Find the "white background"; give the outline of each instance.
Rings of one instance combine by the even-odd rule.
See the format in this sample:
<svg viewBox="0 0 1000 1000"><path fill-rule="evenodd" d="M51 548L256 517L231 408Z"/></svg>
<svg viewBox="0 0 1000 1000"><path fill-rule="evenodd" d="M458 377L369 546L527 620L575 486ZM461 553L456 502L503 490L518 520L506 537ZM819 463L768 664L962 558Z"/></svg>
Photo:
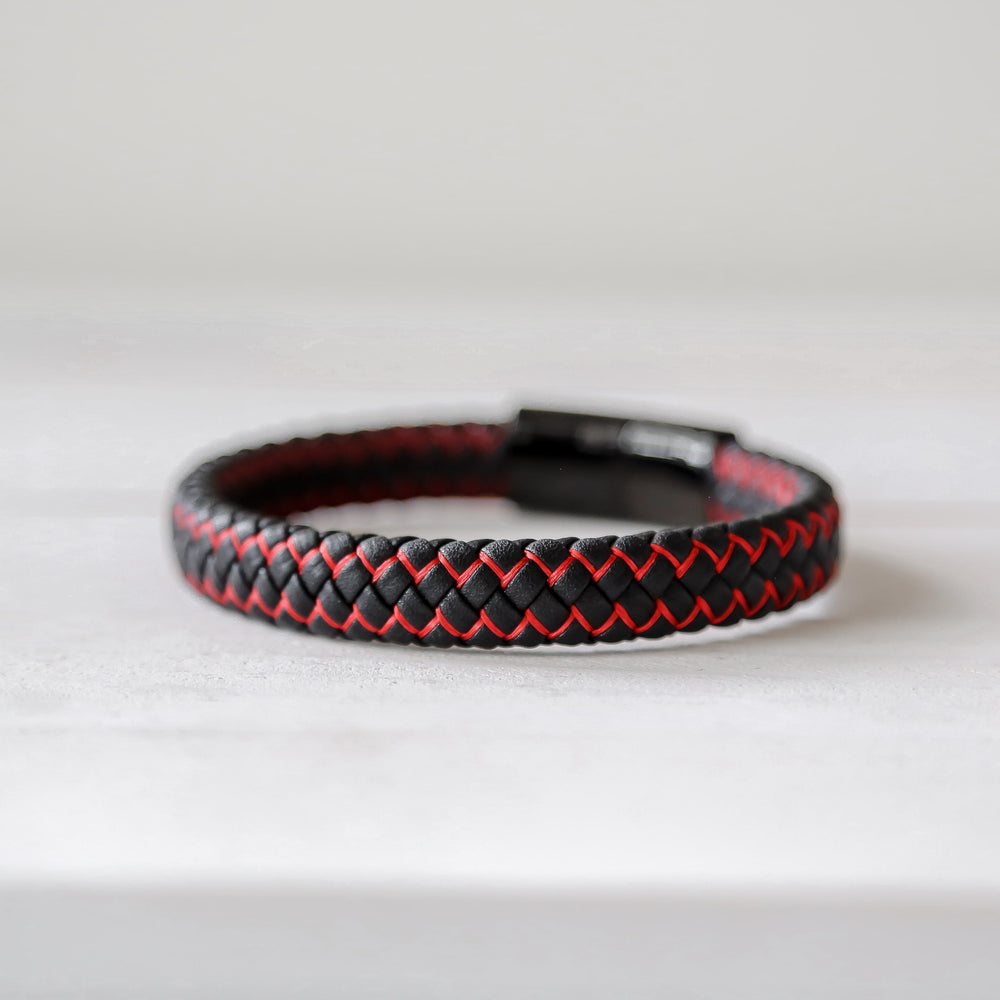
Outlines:
<svg viewBox="0 0 1000 1000"><path fill-rule="evenodd" d="M993 2L916 0L641 2L453 2L285 3L4 0L0 8L1 258L12 275L174 278L348 287L434 281L447 288L510 283L615 291L779 285L782 289L991 291L996 284L1000 244L1000 116L996 115L998 10Z"/></svg>
<svg viewBox="0 0 1000 1000"><path fill-rule="evenodd" d="M995 997L1000 986L1000 652L994 568L999 564L1000 138L997 8L991 3L230 3L0 3L0 507L6 526L0 592L0 996L691 997ZM845 507L843 575L829 593L786 615L719 633L581 651L439 652L318 641L229 616L185 591L169 558L165 516L172 484L193 459L229 445L292 431L430 418L503 417L522 400L735 425L750 442L813 460L834 479ZM326 520L351 528L477 537L615 530L626 525L519 512L500 502L354 507Z"/></svg>

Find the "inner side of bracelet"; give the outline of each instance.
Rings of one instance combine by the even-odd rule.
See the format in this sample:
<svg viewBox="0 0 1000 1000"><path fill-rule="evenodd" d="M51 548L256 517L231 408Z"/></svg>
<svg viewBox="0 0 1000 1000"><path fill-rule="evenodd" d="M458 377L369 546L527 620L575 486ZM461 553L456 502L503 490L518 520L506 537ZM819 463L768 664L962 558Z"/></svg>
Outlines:
<svg viewBox="0 0 1000 1000"><path fill-rule="evenodd" d="M201 465L181 483L173 508L174 536L178 559L188 583L218 603L286 627L351 638L422 644L486 646L610 641L725 625L785 608L821 590L836 570L839 513L831 488L822 478L796 464L745 450L731 434L651 421L525 410L510 424L429 425L320 435L245 450ZM658 528L595 538L454 540L322 532L288 519L302 512L349 503L445 496L507 496L528 507L642 520Z"/></svg>

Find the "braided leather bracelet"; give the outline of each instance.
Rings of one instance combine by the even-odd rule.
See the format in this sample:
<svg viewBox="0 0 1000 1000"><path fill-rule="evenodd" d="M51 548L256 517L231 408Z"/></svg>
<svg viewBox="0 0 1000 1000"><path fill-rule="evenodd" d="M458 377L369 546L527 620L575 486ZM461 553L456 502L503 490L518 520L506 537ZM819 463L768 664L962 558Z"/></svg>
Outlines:
<svg viewBox="0 0 1000 1000"><path fill-rule="evenodd" d="M329 434L246 450L198 466L179 486L172 511L176 555L190 585L219 604L288 628L332 636L434 646L495 646L609 642L731 624L786 608L823 588L837 569L839 510L831 488L821 477L796 464L745 450L730 433L660 422L523 409L511 424L432 425ZM467 541L324 532L285 520L293 512L350 502L446 495L506 495L526 506L633 518L674 527L606 537Z"/></svg>

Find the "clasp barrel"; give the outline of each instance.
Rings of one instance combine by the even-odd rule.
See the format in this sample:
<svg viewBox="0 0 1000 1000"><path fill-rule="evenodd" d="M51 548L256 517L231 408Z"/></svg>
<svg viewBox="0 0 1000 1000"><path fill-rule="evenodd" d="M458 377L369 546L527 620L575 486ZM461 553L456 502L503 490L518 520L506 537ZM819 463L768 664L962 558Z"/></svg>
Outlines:
<svg viewBox="0 0 1000 1000"><path fill-rule="evenodd" d="M522 506L540 509L631 518L667 525L697 524L704 519L706 496L710 487L714 456L721 443L736 440L732 432L643 419L526 408L520 410L512 425L506 456L512 498Z"/></svg>

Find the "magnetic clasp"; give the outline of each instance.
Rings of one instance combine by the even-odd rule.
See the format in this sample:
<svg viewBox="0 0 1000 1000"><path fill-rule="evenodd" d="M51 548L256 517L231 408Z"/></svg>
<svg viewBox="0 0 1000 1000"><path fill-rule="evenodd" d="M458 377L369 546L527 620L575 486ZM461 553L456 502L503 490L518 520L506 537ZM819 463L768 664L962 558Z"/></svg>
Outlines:
<svg viewBox="0 0 1000 1000"><path fill-rule="evenodd" d="M620 517L648 521L660 526L697 524L704 520L713 457L720 441L734 438L730 433L657 421L536 409L521 409L513 423L505 457L511 498L524 507Z"/></svg>

